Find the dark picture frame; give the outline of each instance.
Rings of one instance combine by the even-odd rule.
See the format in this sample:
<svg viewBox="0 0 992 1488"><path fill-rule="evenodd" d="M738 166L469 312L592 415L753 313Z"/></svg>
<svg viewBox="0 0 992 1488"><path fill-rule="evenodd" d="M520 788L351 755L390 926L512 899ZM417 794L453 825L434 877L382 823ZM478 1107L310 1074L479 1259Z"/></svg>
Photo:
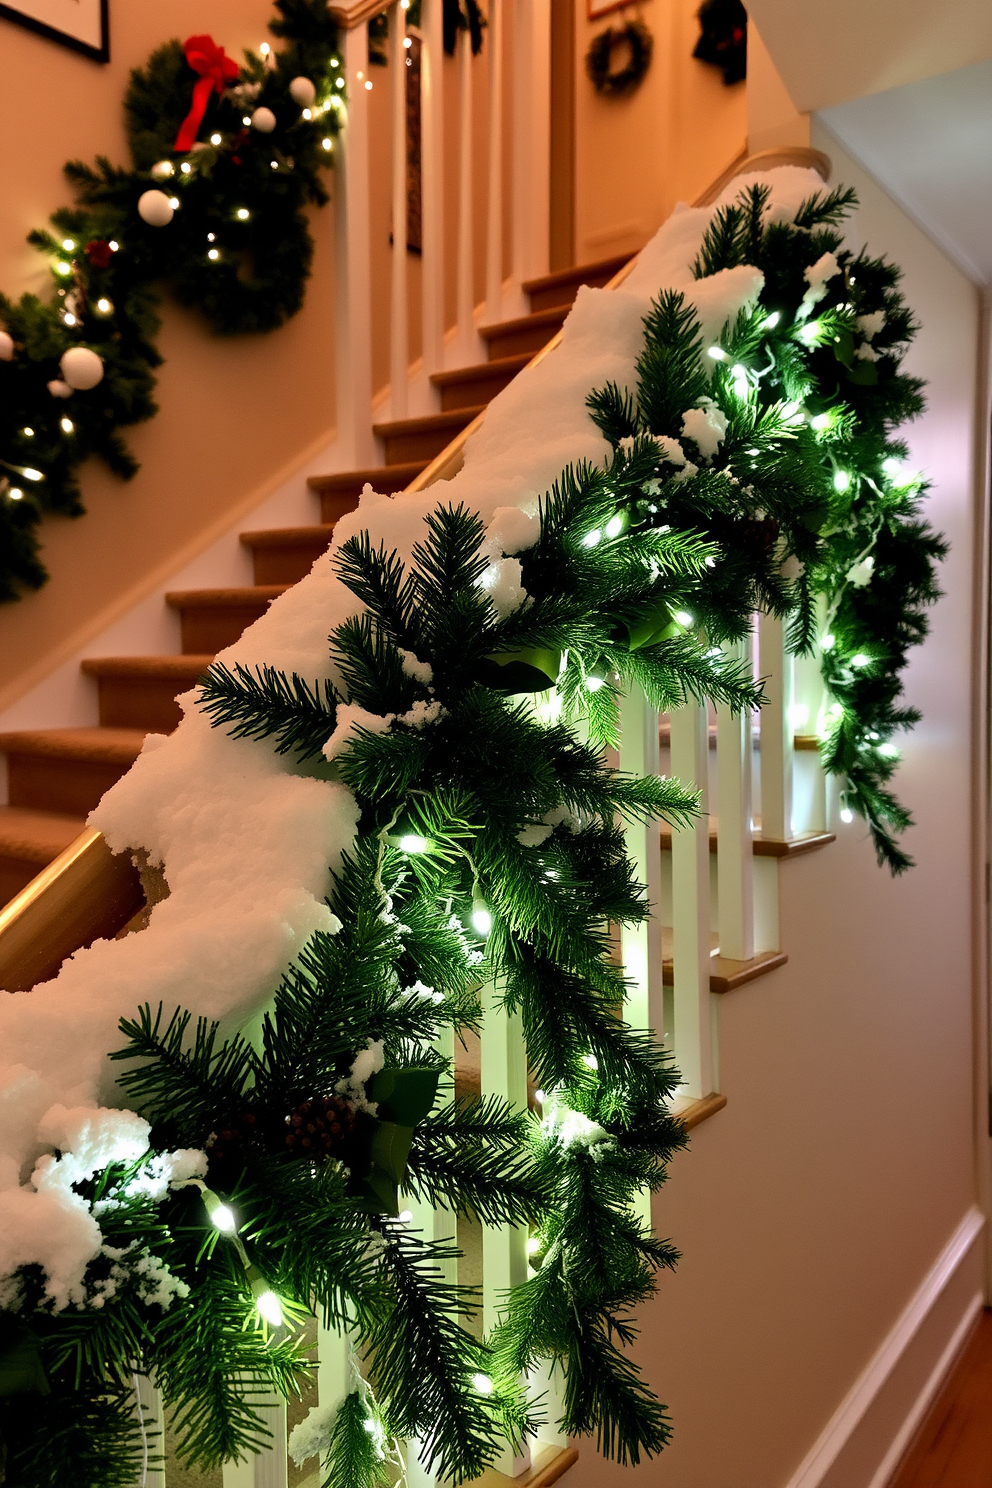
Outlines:
<svg viewBox="0 0 992 1488"><path fill-rule="evenodd" d="M98 20L100 43L95 45L81 36L39 18L38 11L47 12L51 10L50 4L39 3L35 0L21 0L21 4L6 1L0 4L0 20L7 20L45 38L77 52L91 60L106 64L110 59L109 30L109 0L78 0L79 8L91 23L94 17Z"/></svg>

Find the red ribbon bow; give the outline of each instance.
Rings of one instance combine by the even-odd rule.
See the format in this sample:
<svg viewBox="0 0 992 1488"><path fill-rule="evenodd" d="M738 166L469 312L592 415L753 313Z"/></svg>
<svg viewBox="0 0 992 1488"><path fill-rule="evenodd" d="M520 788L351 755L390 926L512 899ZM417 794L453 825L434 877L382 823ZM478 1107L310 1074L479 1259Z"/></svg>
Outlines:
<svg viewBox="0 0 992 1488"><path fill-rule="evenodd" d="M225 87L237 77L239 71L237 63L226 55L222 47L218 46L208 34L189 37L184 44L184 52L187 63L200 76L193 88L192 105L176 136L174 151L186 152L193 146L212 91L222 94Z"/></svg>

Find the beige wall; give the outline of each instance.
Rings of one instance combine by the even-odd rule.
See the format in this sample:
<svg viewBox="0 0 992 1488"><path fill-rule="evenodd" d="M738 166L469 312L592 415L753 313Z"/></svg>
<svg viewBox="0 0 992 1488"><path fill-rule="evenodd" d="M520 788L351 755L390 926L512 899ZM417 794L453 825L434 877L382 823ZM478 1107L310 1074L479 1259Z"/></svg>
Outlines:
<svg viewBox="0 0 992 1488"><path fill-rule="evenodd" d="M44 589L0 610L0 705L105 626L130 599L146 591L235 506L263 493L316 442L328 436L334 421L331 213L327 209L313 216L317 253L304 311L286 326L266 336L223 340L211 336L197 316L167 304L159 346L166 359L158 377L159 416L130 432L130 443L143 469L126 485L94 461L82 474L87 515L78 521L48 520L42 529L43 557L53 577ZM155 46L172 37L208 31L233 55L264 40L271 7L267 0L170 0L153 4L117 0L111 5L112 63L102 67L0 19L4 85L0 98L0 283L7 294L48 290L40 255L25 245L25 234L70 197L59 172L68 156L90 159L99 151L126 162L121 103L130 68L142 63Z"/></svg>
<svg viewBox="0 0 992 1488"><path fill-rule="evenodd" d="M697 0L650 0L639 12L655 38L651 69L638 90L626 98L612 99L598 96L585 71L585 56L592 39L618 18L614 15L592 22L587 19L587 0L576 0L576 262L583 263L642 246L680 200L692 201L744 147L746 132L746 85L724 86L719 71L691 58L698 35Z"/></svg>
<svg viewBox="0 0 992 1488"><path fill-rule="evenodd" d="M661 1459L632 1471L603 1466L589 1447L574 1472L575 1488L649 1484L654 1488L784 1488L925 1277L974 1200L971 917L970 677L974 491L972 470L978 306L977 292L832 139L814 126L812 143L833 156L835 180L854 184L862 199L854 236L905 266L905 295L923 324L909 366L929 380L929 412L909 431L915 458L935 480L929 515L953 544L942 578L945 597L933 612L933 633L910 667L908 693L925 717L907 744L897 787L919 822L907 839L919 865L898 882L877 868L861 827L835 824L837 844L782 868L781 921L788 966L720 1000L723 1111L698 1129L655 1207L655 1226L682 1248L684 1260L643 1315L642 1362L674 1418L674 1443ZM950 1316L917 1335L924 1358L906 1360L907 1386L866 1419L860 1438L827 1476L805 1478L803 1488L866 1488L894 1431L981 1280L981 1243L946 1295Z"/></svg>

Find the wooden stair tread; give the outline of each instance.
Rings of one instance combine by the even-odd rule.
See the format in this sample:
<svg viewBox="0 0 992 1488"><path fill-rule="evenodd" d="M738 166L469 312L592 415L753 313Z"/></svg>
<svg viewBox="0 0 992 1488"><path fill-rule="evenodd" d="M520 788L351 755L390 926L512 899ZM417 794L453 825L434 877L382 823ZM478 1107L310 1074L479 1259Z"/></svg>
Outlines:
<svg viewBox="0 0 992 1488"><path fill-rule="evenodd" d="M89 675L100 677L131 677L150 678L157 677L194 682L209 666L213 660L213 654L171 655L86 658L81 663L82 670Z"/></svg>
<svg viewBox="0 0 992 1488"><path fill-rule="evenodd" d="M759 857L792 858L825 847L836 840L836 834L828 831L818 831L800 834L790 839L764 838L759 830L753 834L752 845L754 855ZM672 829L664 824L661 828L661 849L670 852L672 843ZM715 826L709 832L709 851L714 854L718 850L717 833Z"/></svg>
<svg viewBox="0 0 992 1488"><path fill-rule="evenodd" d="M573 1447L534 1444L532 1467L520 1476L512 1478L493 1468L486 1468L481 1475L471 1481L470 1488L516 1488L549 1488L566 1474L579 1458L578 1450Z"/></svg>
<svg viewBox="0 0 992 1488"><path fill-rule="evenodd" d="M524 316L479 327L479 334L487 341L509 336L521 331L547 328L551 333L561 327L570 307L565 305L559 305L536 311Z"/></svg>
<svg viewBox="0 0 992 1488"><path fill-rule="evenodd" d="M283 594L291 586L287 584L270 584L263 585L167 592L165 596L166 603L172 608L182 609L194 606L216 608L241 608L258 605L266 605Z"/></svg>
<svg viewBox="0 0 992 1488"><path fill-rule="evenodd" d="M255 530L243 532L238 536L241 544L249 548L272 547L291 547L323 541L330 542L334 529L334 524L317 524L319 525ZM259 587L291 587L287 586L256 586Z"/></svg>
<svg viewBox="0 0 992 1488"><path fill-rule="evenodd" d="M430 381L438 389L486 379L501 373L515 374L523 369L532 359L531 353L521 353L509 356L494 358L488 361L461 368L431 374Z"/></svg>
<svg viewBox="0 0 992 1488"><path fill-rule="evenodd" d="M418 417L373 424L373 431L377 437L385 438L418 433L439 433L446 432L457 433L488 405L482 404ZM426 461L421 464L420 469L426 468Z"/></svg>
<svg viewBox="0 0 992 1488"><path fill-rule="evenodd" d="M524 281L522 287L529 297L534 311L553 305L573 302L578 288L584 285L601 288L636 255L626 253L605 259L565 269Z"/></svg>
<svg viewBox="0 0 992 1488"><path fill-rule="evenodd" d="M136 729L92 726L85 727L14 731L0 734L0 750L10 754L29 755L130 765L140 752L147 731Z"/></svg>
<svg viewBox="0 0 992 1488"><path fill-rule="evenodd" d="M430 462L426 460L415 460L324 475L310 476L307 481L308 488L318 494L329 494L344 490L350 490L353 486L368 483L375 487L385 477L392 481L401 480L406 484L422 472Z"/></svg>
<svg viewBox="0 0 992 1488"><path fill-rule="evenodd" d="M0 856L43 866L51 861L75 839L85 826L85 818L15 806L0 806Z"/></svg>

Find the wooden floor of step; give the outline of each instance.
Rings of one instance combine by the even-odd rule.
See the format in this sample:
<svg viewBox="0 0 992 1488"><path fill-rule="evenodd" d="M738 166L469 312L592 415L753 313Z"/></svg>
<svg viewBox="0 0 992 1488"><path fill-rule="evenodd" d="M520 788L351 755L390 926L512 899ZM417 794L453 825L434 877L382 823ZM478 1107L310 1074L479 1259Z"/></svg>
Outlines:
<svg viewBox="0 0 992 1488"><path fill-rule="evenodd" d="M291 585L282 583L239 587L231 587L168 592L165 596L166 604L180 614L181 646L183 654L201 655L216 652L234 643L249 626L264 615L272 601L281 596Z"/></svg>
<svg viewBox="0 0 992 1488"><path fill-rule="evenodd" d="M145 732L172 732L181 720L182 712L175 698L195 685L213 660L213 653L145 657L107 657L86 659L81 664L83 672L97 679L99 718L101 726L118 729L139 729Z"/></svg>
<svg viewBox="0 0 992 1488"><path fill-rule="evenodd" d="M962 1353L887 1488L988 1488L992 1481L992 1312L985 1308Z"/></svg>
<svg viewBox="0 0 992 1488"><path fill-rule="evenodd" d="M9 805L16 807L69 816L85 817L96 805L101 797L130 767L138 756L148 729L83 727L9 732L0 735L0 750L7 755Z"/></svg>
<svg viewBox="0 0 992 1488"><path fill-rule="evenodd" d="M14 806L0 806L0 907L24 888L36 874L63 851L85 827L85 817Z"/></svg>
<svg viewBox="0 0 992 1488"><path fill-rule="evenodd" d="M465 408L477 408L481 403L486 405L506 387L531 359L529 351L496 359L459 369L432 374L430 381L440 392L442 412Z"/></svg>
<svg viewBox="0 0 992 1488"><path fill-rule="evenodd" d="M354 509L366 484L370 484L374 490L383 495L395 495L404 490L430 463L428 458L399 462L391 461L386 465L308 477L308 488L320 497L323 523L333 523L346 511Z"/></svg>
<svg viewBox="0 0 992 1488"><path fill-rule="evenodd" d="M479 327L479 333L487 343L489 359L493 361L524 353L532 356L550 341L561 328L571 308L569 304L554 307L508 321Z"/></svg>
<svg viewBox="0 0 992 1488"><path fill-rule="evenodd" d="M633 254L626 253L601 260L562 270L525 281L522 286L528 297L533 312L565 305L570 307L575 300L579 286L604 287L630 260Z"/></svg>

